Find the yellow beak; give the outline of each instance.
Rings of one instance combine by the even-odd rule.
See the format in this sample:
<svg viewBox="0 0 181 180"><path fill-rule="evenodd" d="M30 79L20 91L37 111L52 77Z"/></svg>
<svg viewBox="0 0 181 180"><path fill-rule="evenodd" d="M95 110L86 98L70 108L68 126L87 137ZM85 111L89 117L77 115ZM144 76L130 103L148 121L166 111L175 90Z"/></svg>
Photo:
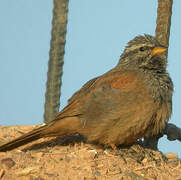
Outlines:
<svg viewBox="0 0 181 180"><path fill-rule="evenodd" d="M155 47L152 51L152 53L153 57L155 55L161 54L167 51L167 48L163 47Z"/></svg>

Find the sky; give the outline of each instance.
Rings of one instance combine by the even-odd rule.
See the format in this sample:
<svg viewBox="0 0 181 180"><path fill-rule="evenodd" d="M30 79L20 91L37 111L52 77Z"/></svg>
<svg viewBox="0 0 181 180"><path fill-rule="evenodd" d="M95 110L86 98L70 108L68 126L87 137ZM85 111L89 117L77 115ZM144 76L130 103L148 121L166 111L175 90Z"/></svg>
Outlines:
<svg viewBox="0 0 181 180"><path fill-rule="evenodd" d="M43 122L46 83L51 35L51 29L53 1L46 0L1 0L0 3L0 87L0 125L24 125L39 124ZM81 88L81 86L89 80L104 73L114 67L117 63L126 43L137 35L148 34L154 35L156 26L157 6L157 1L149 1L141 0L137 1L129 0L116 0L112 1L108 0L69 0L69 9L67 31L63 73L63 83L61 89L61 105L60 110L66 105L68 100L74 92ZM175 124L181 128L180 114L181 98L181 88L180 79L181 73L180 69L181 63L180 58L181 26L180 22L181 12L181 1L174 1L172 13L172 22L168 55L168 70L174 83L173 112L170 122ZM171 142L164 137L159 142L159 149L164 152L177 152L181 157L181 143L177 141Z"/></svg>

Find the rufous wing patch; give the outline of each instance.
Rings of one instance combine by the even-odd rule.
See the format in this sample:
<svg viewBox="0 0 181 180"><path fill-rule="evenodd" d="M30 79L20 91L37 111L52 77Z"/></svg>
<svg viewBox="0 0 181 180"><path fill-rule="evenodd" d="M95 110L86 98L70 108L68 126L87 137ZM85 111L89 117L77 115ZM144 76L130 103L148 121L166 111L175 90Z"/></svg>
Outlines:
<svg viewBox="0 0 181 180"><path fill-rule="evenodd" d="M125 73L127 74L123 74L119 76L114 77L111 82L110 85L113 88L127 91L127 90L129 91L131 89L136 88L136 79L134 75L133 74Z"/></svg>

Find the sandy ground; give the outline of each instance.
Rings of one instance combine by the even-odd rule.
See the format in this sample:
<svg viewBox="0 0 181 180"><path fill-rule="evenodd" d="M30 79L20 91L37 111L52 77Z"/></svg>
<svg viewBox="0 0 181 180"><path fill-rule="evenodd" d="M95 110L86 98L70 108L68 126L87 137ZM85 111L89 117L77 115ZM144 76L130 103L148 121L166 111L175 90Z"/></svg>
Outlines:
<svg viewBox="0 0 181 180"><path fill-rule="evenodd" d="M159 152L144 148L139 145L134 145L130 147L123 147L117 150L113 150L109 148L83 143L79 136L66 136L59 138L47 138L41 139L12 151L6 152L0 152L0 179L5 180L97 180L150 180L181 180L181 160L177 158L177 154L172 153L164 155ZM36 126L12 126L8 127L0 126L0 144L19 136L31 130Z"/></svg>

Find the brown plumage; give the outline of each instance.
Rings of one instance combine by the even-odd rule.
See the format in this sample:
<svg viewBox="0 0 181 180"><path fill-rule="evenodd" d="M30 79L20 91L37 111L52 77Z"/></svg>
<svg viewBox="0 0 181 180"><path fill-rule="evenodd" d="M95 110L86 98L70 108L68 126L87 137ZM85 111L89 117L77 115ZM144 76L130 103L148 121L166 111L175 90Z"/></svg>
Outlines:
<svg viewBox="0 0 181 180"><path fill-rule="evenodd" d="M1 146L0 147L0 151L5 151L10 150L40 138L44 137L57 136L78 133L86 137L87 141L91 143L107 144L114 147L120 144L132 144L138 139L147 136L153 135L161 132L171 115L172 107L172 99L173 85L168 73L166 71L167 62L166 57L166 52L167 48L158 43L155 38L149 35L142 36L138 36L128 43L128 44L120 58L119 62L116 67L115 67L108 72L87 82L80 90L73 95L68 104L61 112L57 114L53 121L47 124Z"/></svg>

